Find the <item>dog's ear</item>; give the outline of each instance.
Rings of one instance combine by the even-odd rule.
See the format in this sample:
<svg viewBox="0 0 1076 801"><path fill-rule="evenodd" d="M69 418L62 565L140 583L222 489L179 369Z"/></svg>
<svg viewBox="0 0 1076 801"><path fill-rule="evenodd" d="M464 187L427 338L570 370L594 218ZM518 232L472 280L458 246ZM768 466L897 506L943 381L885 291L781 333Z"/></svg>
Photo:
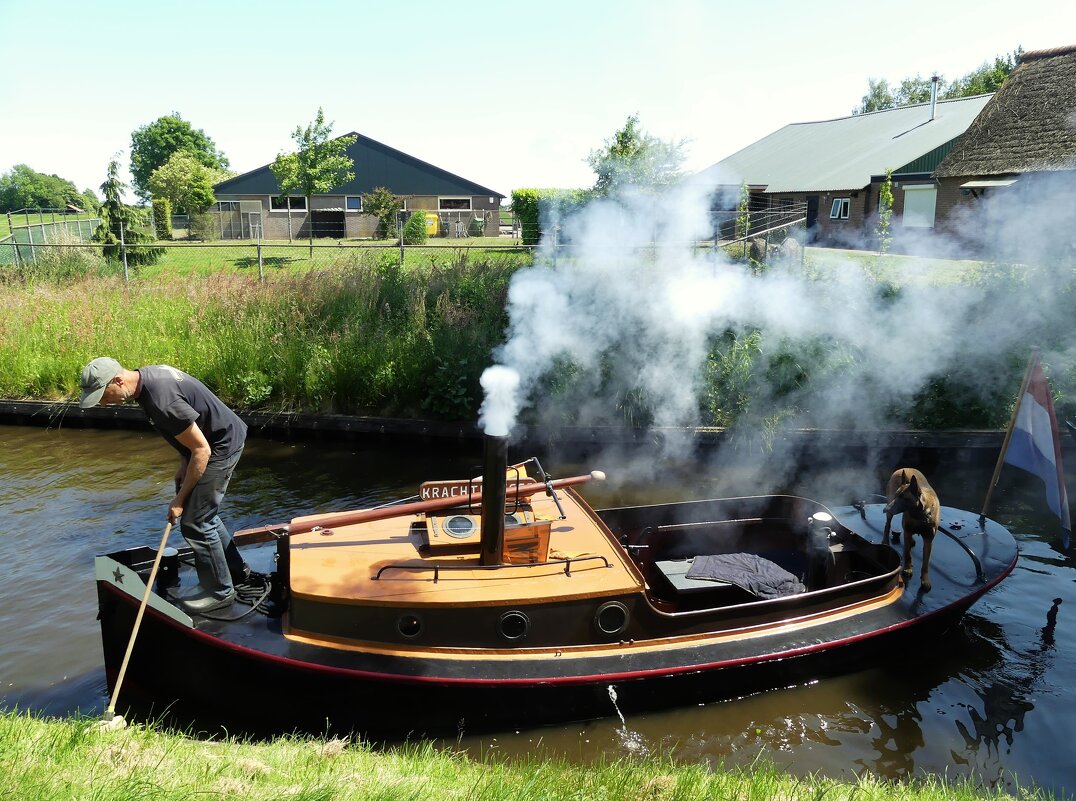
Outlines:
<svg viewBox="0 0 1076 801"><path fill-rule="evenodd" d="M917 479L917 477L913 475L909 483L909 487L911 492L916 495L921 494L919 485Z"/></svg>

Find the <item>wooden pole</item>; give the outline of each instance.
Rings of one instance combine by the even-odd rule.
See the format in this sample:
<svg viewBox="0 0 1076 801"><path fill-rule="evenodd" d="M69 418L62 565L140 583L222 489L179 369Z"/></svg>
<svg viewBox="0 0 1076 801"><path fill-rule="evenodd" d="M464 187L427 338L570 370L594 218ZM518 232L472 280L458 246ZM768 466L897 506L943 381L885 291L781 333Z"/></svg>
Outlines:
<svg viewBox="0 0 1076 801"><path fill-rule="evenodd" d="M980 527L984 527L994 489L999 479L1004 462L1004 458L1011 439L1019 411L1030 380L1033 369L1038 360L1038 348L1032 348L1031 354L1002 445L994 472L990 482L979 519Z"/></svg>
<svg viewBox="0 0 1076 801"><path fill-rule="evenodd" d="M166 526L147 581L146 586L122 663L107 711L108 717L114 717L116 703L134 645L153 585L167 542L172 526L171 520Z"/></svg>

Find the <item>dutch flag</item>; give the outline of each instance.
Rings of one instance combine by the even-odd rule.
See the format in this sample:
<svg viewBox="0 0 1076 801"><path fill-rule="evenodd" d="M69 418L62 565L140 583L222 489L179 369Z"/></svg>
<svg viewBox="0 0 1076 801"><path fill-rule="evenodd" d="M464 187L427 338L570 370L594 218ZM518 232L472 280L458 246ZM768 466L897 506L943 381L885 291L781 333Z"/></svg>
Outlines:
<svg viewBox="0 0 1076 801"><path fill-rule="evenodd" d="M1064 478L1058 427L1050 390L1036 353L1033 357L1025 392L1019 401L1009 442L1004 454L1004 462L1036 475L1044 482L1048 507L1059 518L1062 529L1062 544L1067 550L1070 541L1071 527L1069 507Z"/></svg>

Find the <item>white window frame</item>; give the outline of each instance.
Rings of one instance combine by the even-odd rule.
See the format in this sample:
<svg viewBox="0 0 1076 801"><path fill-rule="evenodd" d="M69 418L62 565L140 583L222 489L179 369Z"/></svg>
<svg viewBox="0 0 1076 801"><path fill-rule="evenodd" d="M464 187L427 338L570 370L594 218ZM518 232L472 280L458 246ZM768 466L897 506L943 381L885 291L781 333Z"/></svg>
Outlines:
<svg viewBox="0 0 1076 801"><path fill-rule="evenodd" d="M287 207L283 208L274 208L273 201L273 197L284 197L284 196L269 196L269 209L270 213L288 213L289 209L292 212L306 212L306 198L301 196L287 196ZM299 201L303 203L302 208L296 208L292 207L292 201Z"/></svg>
<svg viewBox="0 0 1076 801"><path fill-rule="evenodd" d="M438 211L455 212L468 212L472 211L472 196L438 196ZM442 204L447 200L451 200L456 201L461 200L465 200L467 204L466 208L444 208Z"/></svg>
<svg viewBox="0 0 1076 801"><path fill-rule="evenodd" d="M935 227L937 195L937 184L904 184L904 208L902 216L902 226L906 228L931 229Z"/></svg>
<svg viewBox="0 0 1076 801"><path fill-rule="evenodd" d="M344 208L346 213L363 213L362 204L362 199L361 195L359 196L345 196L345 204ZM357 199L359 203L358 209L353 209L349 207L348 202L352 199Z"/></svg>
<svg viewBox="0 0 1076 801"><path fill-rule="evenodd" d="M849 219L850 209L850 197L837 197L833 199L831 207L830 220L845 219Z"/></svg>

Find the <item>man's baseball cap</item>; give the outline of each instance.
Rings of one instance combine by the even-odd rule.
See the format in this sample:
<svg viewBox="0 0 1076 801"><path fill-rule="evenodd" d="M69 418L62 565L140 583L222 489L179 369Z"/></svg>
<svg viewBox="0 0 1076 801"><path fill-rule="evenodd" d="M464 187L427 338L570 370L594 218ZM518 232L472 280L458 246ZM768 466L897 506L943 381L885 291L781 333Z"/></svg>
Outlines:
<svg viewBox="0 0 1076 801"><path fill-rule="evenodd" d="M123 369L119 362L110 357L99 357L94 359L86 365L81 374L81 386L82 392L79 404L81 408L90 408L98 404L107 386Z"/></svg>

